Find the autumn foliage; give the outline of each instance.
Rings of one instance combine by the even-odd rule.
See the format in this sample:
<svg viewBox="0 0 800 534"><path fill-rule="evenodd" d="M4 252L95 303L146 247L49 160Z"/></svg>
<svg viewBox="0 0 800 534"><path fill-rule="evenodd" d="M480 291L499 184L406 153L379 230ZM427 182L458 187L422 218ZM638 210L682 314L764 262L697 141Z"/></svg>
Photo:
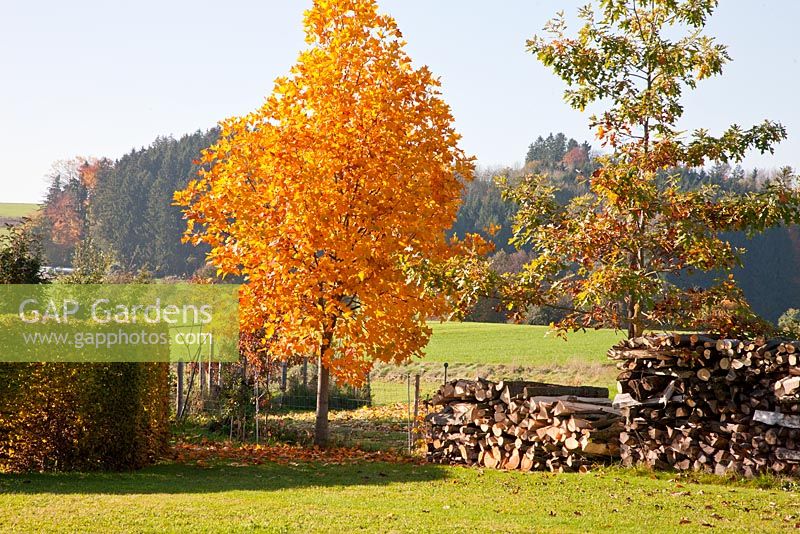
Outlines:
<svg viewBox="0 0 800 534"><path fill-rule="evenodd" d="M85 235L86 227L86 207L88 203L88 197L97 182L97 175L104 161L93 158L78 157L72 160L59 162L54 165L53 178L57 184L51 192L44 209L44 215L49 221L51 225L50 235L54 244L64 246L74 246Z"/></svg>
<svg viewBox="0 0 800 534"><path fill-rule="evenodd" d="M355 448L342 448L320 449L280 443L267 445L221 441L202 440L198 442L178 441L171 450L171 459L179 463L190 464L200 467L208 467L222 461L233 468L268 463L275 463L283 465L296 465L300 462L314 462L323 465L347 465L370 462L405 463L422 463L422 459L395 451L366 451Z"/></svg>
<svg viewBox="0 0 800 534"><path fill-rule="evenodd" d="M472 162L459 148L451 114L438 91L439 82L426 67L415 68L403 50L405 43L393 18L379 14L373 0L318 0L305 15L307 50L303 51L288 76L279 78L263 106L248 115L224 120L219 142L204 152L202 162L207 169L175 197L188 219L188 240L212 246L209 258L223 274L245 276L241 307L242 326L245 331L263 330L271 354L286 359L298 354L320 356L322 365L341 379L355 384L362 380L374 361L400 362L420 353L430 334L424 320L445 310L445 301L412 275L416 266L447 257L454 253L443 232L454 222L463 181L472 176Z"/></svg>
<svg viewBox="0 0 800 534"><path fill-rule="evenodd" d="M531 304L561 307L566 316L556 326L563 331L604 326L627 328L630 337L641 335L645 328L678 327L713 330L728 334L760 333L767 325L754 316L733 278L723 277L714 287L686 289L676 278L696 271L726 272L741 264L743 251L732 247L724 233L742 231L751 235L770 227L800 223L800 195L791 169L759 190L739 195L710 186L688 189L682 186L678 170L718 162L739 161L751 148L765 153L787 136L784 127L770 120L746 129L734 124L716 138L701 128L687 135L676 126L683 113L682 95L706 78L720 74L729 57L726 48L702 32L717 3L713 0L683 1L600 0L598 9L588 6L578 12L584 24L575 34L568 33L566 20L561 14L547 24L545 37L537 36L528 42L529 50L567 84L565 100L574 108L582 111L592 103L606 108L589 119L607 153L597 158L598 168L588 177L589 192L563 205L557 202L557 190L545 174L532 174L507 187L506 196L520 205L514 221L514 244L535 253L520 275L508 275L501 286L509 306L521 311Z"/></svg>
<svg viewBox="0 0 800 534"><path fill-rule="evenodd" d="M0 472L59 470L127 470L140 468L159 459L166 450L169 433L169 372L167 364L159 363L0 363L0 446ZM9 328L7 319L0 315L0 326Z"/></svg>

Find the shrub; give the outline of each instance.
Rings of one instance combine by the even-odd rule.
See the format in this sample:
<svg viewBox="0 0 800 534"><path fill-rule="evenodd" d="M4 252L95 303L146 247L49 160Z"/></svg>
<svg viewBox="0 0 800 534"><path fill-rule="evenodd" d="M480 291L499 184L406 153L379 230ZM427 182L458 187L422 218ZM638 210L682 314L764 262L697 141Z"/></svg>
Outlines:
<svg viewBox="0 0 800 534"><path fill-rule="evenodd" d="M0 363L0 472L39 470L123 470L141 467L155 460L166 446L168 437L169 396L168 367L166 363L7 363ZM35 284L41 282L41 248L35 238L15 228L6 237L0 237L0 284ZM13 330L15 322L0 314L0 332ZM23 354L14 354L14 358L25 359Z"/></svg>
<svg viewBox="0 0 800 534"><path fill-rule="evenodd" d="M778 327L782 334L795 338L800 336L800 310L793 308L788 308L781 316L778 320Z"/></svg>
<svg viewBox="0 0 800 534"><path fill-rule="evenodd" d="M140 468L154 461L164 450L169 435L168 420L168 368L166 363L59 363L0 363L0 471L85 470L124 470Z"/></svg>
<svg viewBox="0 0 800 534"><path fill-rule="evenodd" d="M23 228L6 226L6 235L0 235L0 284L37 284L45 281L41 273L43 264L41 243L39 239Z"/></svg>
<svg viewBox="0 0 800 534"><path fill-rule="evenodd" d="M169 395L168 367L166 363L122 363L0 362L0 471L87 470L97 469L114 470L136 469L150 463L163 452L168 439Z"/></svg>

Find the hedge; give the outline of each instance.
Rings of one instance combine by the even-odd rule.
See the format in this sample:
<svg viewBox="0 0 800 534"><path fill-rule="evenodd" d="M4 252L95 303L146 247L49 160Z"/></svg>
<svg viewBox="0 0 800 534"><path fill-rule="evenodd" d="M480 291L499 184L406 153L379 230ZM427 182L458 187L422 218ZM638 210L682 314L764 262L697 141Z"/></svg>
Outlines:
<svg viewBox="0 0 800 534"><path fill-rule="evenodd" d="M58 363L0 363L0 472L59 470L127 470L140 468L154 461L164 452L168 438L169 396L168 363Z"/></svg>

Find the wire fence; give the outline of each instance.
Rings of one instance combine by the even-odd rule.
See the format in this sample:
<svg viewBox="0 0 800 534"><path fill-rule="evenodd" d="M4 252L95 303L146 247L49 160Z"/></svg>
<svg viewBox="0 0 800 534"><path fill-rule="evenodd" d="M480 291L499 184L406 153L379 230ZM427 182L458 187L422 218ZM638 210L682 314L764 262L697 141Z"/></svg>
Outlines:
<svg viewBox="0 0 800 534"><path fill-rule="evenodd" d="M243 363L188 363L173 366L173 412L178 420L194 417L207 422L212 429L228 433L229 437L251 441L274 439L310 443L313 434L317 384L316 366L309 361L297 365L275 364L259 372ZM523 379L574 385L589 383L610 386L613 382L615 369L590 377L592 370L583 365L574 369L574 376L548 374L548 369L503 365L481 365L473 363L451 363L420 362L409 365L377 365L361 387L352 387L332 379L329 398L331 434L334 444L372 449L412 448L418 436L415 431L419 418L426 413L427 402L443 383L451 379L482 377L492 381Z"/></svg>
<svg viewBox="0 0 800 534"><path fill-rule="evenodd" d="M172 370L172 384L173 412L178 420L193 418L207 423L211 430L226 431L230 437L250 441L262 441L273 437L289 441L308 442L312 436L317 398L317 366L307 362L293 366L279 364L259 373L238 364L196 362L173 365ZM416 423L426 400L438 386L422 380L421 376L398 368L388 377L376 372L371 373L361 387L354 387L331 379L329 399L331 438L336 445L357 446L368 449L414 448Z"/></svg>

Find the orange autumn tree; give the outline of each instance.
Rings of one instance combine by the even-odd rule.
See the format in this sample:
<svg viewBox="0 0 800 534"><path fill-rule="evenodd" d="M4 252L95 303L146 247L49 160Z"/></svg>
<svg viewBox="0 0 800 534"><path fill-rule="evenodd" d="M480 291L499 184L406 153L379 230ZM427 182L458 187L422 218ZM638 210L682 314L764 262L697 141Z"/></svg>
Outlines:
<svg viewBox="0 0 800 534"><path fill-rule="evenodd" d="M362 381L375 361L401 362L420 354L430 335L425 318L446 312L446 300L427 287L417 268L449 257L454 251L444 234L454 221L464 180L472 178L473 164L460 148L449 108L442 99L438 81L426 67L414 68L404 49L405 42L393 18L378 13L374 0L317 0L304 16L307 48L287 76L276 80L273 92L256 112L222 121L220 141L204 152L205 172L175 196L188 218L187 238L211 245L210 260L223 274L242 275L246 281L241 302L243 330L265 329L269 352L284 360L296 355L315 355L319 363L315 444L327 443L329 374L355 385Z"/></svg>

